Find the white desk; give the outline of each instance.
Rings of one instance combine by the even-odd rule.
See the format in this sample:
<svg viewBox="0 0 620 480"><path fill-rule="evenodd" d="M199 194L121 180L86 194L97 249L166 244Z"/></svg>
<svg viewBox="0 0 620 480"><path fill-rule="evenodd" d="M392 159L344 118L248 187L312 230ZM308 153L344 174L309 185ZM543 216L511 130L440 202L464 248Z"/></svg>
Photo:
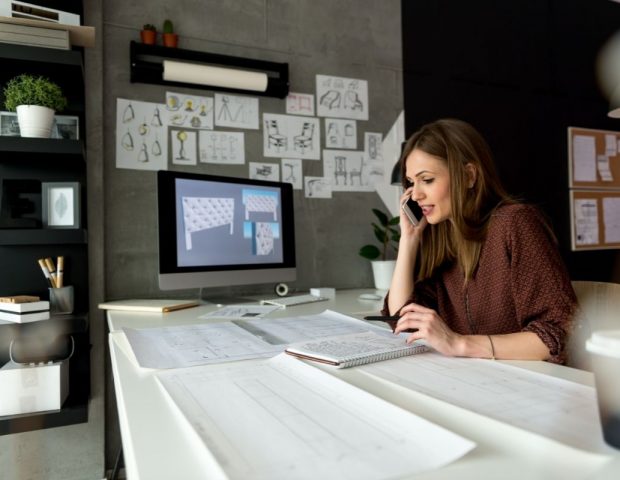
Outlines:
<svg viewBox="0 0 620 480"><path fill-rule="evenodd" d="M154 379L155 370L139 368L121 329L126 326L136 328L189 324L206 322L198 317L218 307L203 306L165 314L107 311L110 334L109 342L127 476L130 480L141 479L150 480L176 478L191 479L224 478L205 446ZM343 370L324 369L332 374L373 394L476 442L478 446L466 456L444 468L416 476L416 478L474 480L491 478L512 479L577 479L616 480L620 473L620 452L612 456L604 456L581 451L386 382L369 378L362 373L363 366ZM297 306L274 312L270 316L279 317L319 313L327 308L358 317L378 310L383 303L357 299L360 293L373 290L350 290L338 292L335 300ZM543 362L509 362L517 366L582 383L592 385L593 381L590 373Z"/></svg>

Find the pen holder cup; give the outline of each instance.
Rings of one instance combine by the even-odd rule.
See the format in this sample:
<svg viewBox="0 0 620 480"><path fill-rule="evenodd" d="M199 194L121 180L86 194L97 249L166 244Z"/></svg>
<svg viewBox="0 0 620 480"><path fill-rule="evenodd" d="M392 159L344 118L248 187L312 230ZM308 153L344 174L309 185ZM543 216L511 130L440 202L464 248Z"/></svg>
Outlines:
<svg viewBox="0 0 620 480"><path fill-rule="evenodd" d="M608 445L620 450L620 383L617 376L620 369L620 330L594 331L586 343L586 349L590 354L592 361L592 369L595 377L596 391L599 408L599 413L604 439Z"/></svg>
<svg viewBox="0 0 620 480"><path fill-rule="evenodd" d="M54 314L69 314L73 312L74 306L74 290L73 286L64 286L66 287L54 288L49 288L50 313Z"/></svg>

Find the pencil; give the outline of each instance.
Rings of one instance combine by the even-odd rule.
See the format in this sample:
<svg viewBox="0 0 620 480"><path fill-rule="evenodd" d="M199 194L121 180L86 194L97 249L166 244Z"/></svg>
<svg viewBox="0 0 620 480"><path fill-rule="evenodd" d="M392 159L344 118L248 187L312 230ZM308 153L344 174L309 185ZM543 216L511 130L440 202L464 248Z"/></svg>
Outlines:
<svg viewBox="0 0 620 480"><path fill-rule="evenodd" d="M48 257L49 258L45 258L45 263L50 274L52 285L55 289L58 286L56 280L56 273L54 264L52 259Z"/></svg>
<svg viewBox="0 0 620 480"><path fill-rule="evenodd" d="M63 280L64 260L64 256L58 256L57 259L57 272L56 283L58 288L64 287L63 286Z"/></svg>
<svg viewBox="0 0 620 480"><path fill-rule="evenodd" d="M51 278L50 273L46 265L46 263L44 259L38 259L38 262L43 273L48 282L49 285L53 288L55 286Z"/></svg>

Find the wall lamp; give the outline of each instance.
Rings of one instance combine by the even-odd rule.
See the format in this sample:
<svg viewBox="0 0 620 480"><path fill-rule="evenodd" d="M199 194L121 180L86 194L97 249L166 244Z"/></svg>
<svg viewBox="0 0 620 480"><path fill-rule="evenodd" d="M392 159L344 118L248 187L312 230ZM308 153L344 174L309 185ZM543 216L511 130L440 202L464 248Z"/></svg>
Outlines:
<svg viewBox="0 0 620 480"><path fill-rule="evenodd" d="M132 41L130 47L131 83L146 83L214 90L283 98L289 94L289 82L288 63L271 62L154 45L147 45Z"/></svg>

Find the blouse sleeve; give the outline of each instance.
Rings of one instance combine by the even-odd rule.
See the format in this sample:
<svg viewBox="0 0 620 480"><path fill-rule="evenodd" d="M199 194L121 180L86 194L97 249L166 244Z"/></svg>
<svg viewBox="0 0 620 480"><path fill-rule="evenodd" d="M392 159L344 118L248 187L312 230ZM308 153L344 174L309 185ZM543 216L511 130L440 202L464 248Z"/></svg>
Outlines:
<svg viewBox="0 0 620 480"><path fill-rule="evenodd" d="M510 225L506 228L511 266L511 287L515 302L517 317L524 331L536 333L549 350L551 357L549 361L563 363L565 343L577 302L568 274L551 233L537 208L525 205L518 215L511 216Z"/></svg>

